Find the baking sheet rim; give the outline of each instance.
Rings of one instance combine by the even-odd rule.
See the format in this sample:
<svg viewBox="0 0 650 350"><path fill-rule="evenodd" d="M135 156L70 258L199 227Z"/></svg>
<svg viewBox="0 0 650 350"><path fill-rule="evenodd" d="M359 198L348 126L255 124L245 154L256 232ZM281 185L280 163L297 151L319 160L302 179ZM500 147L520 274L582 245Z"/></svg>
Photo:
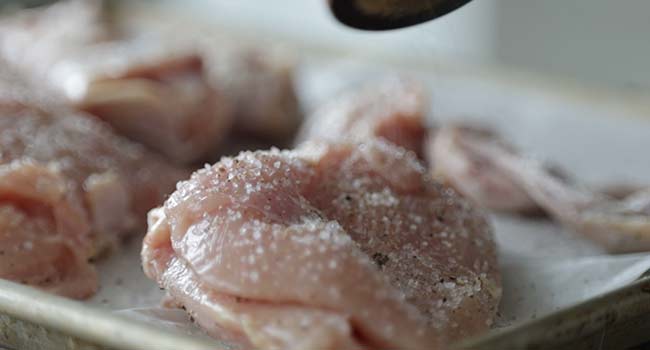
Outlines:
<svg viewBox="0 0 650 350"><path fill-rule="evenodd" d="M0 279L0 312L16 319L44 326L44 327L93 344L119 350L130 350L146 348L164 349L204 350L219 347L219 343L197 338L113 313L109 311L46 293L23 285ZM538 346L557 344L590 335L602 328L647 313L650 308L650 278L644 277L628 285L535 320L526 321L508 328L493 330L484 335L457 344L457 349L485 349L524 348L533 344Z"/></svg>

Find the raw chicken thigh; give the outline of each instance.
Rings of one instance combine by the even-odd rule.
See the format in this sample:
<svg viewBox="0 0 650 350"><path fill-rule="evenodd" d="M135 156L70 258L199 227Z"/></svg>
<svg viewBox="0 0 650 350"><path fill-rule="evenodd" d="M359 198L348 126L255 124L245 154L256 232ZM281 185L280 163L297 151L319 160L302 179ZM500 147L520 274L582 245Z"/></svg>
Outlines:
<svg viewBox="0 0 650 350"><path fill-rule="evenodd" d="M456 144L462 144L464 157L480 161L481 165L491 170L487 173L495 179L497 174L502 190L490 197L493 202L499 200L515 200L510 206L523 203L529 206L533 203L539 206L559 222L571 228L613 252L645 251L650 249L650 192L646 190L631 194L622 199L617 199L569 182L564 178L537 161L518 154L515 149L508 145L494 133L478 133L452 127L443 127L433 143L433 154L437 154L434 160L437 173L444 176L471 197L484 199L483 194L489 195L494 192L493 184L470 176L460 176L459 167L450 159L457 155L450 153L443 137L455 137Z"/></svg>
<svg viewBox="0 0 650 350"><path fill-rule="evenodd" d="M88 261L92 254L92 244L88 219L79 198L68 193L65 178L56 167L43 165L30 160L18 160L0 165L0 195L2 199L0 206L0 277L35 286L50 292L74 298L84 298L94 294L97 287L97 278L95 270Z"/></svg>
<svg viewBox="0 0 650 350"><path fill-rule="evenodd" d="M44 83L60 94L72 107L92 113L111 124L118 132L151 148L177 162L187 163L203 159L212 155L230 130L233 119L230 103L207 74L199 48L184 38L142 34L117 35L101 17L101 1L64 1L45 8L26 11L15 18L8 18L0 23L0 52L7 61L40 83ZM63 25L61 18L67 19Z"/></svg>
<svg viewBox="0 0 650 350"><path fill-rule="evenodd" d="M298 138L299 143L306 140L339 140L344 137L359 140L374 138L381 138L412 151L419 156L423 156L423 143L426 135L425 120L428 103L422 86L411 80L400 78L390 78L370 83L342 95L318 109L303 126Z"/></svg>
<svg viewBox="0 0 650 350"><path fill-rule="evenodd" d="M168 165L140 147L114 135L108 127L93 118L62 108L51 106L45 96L33 97L20 94L29 90L8 74L2 74L0 93L0 194L0 277L22 282L69 297L82 298L92 295L97 287L95 271L88 260L112 245L125 235L144 225L143 220L148 209L162 202L164 195L172 190L176 181L186 176L186 172Z"/></svg>
<svg viewBox="0 0 650 350"><path fill-rule="evenodd" d="M302 113L294 85L294 61L281 50L269 48L262 49L224 41L216 41L211 38L204 38L201 45L206 62L205 67L214 85L220 87L233 106L235 132L269 141L285 143L293 137L303 120Z"/></svg>
<svg viewBox="0 0 650 350"><path fill-rule="evenodd" d="M538 211L539 208L537 204L520 185L512 181L501 169L472 150L467 143L476 142L495 141L495 136L491 131L475 127L456 125L447 125L430 134L425 148L427 160L431 166L434 177L448 184L456 189L466 197L482 207L498 211L527 213ZM512 150L506 145L501 145L504 151Z"/></svg>
<svg viewBox="0 0 650 350"><path fill-rule="evenodd" d="M151 148L176 162L185 164L213 158L233 128L241 132L273 141L284 141L294 134L302 119L293 83L293 62L286 57L273 52L217 40L204 33L193 33L183 28L162 29L142 27L124 28L103 18L102 1L85 1L69 0L47 7L25 11L17 16L0 20L0 55L37 81L53 87L72 107L91 113L106 121L120 133Z"/></svg>
<svg viewBox="0 0 650 350"><path fill-rule="evenodd" d="M233 120L230 103L224 95L211 84L204 67L204 62L196 48L170 39L165 40L153 34L124 40L101 43L86 47L75 55L69 55L56 64L49 73L52 85L62 92L74 107L88 112L106 121L120 133L131 139L139 142L179 163L189 163L208 158L216 152L229 133Z"/></svg>
<svg viewBox="0 0 650 350"><path fill-rule="evenodd" d="M381 140L369 140L365 142L309 143L293 151L267 151L245 152L234 158L224 158L214 166L199 170L187 181L181 183L163 207L151 211L142 254L145 273L167 291L174 305L185 308L203 328L213 335L237 343L264 349L441 349L449 342L487 329L494 318L501 291L494 244L489 223L451 189L430 181L425 170L412 153Z"/></svg>

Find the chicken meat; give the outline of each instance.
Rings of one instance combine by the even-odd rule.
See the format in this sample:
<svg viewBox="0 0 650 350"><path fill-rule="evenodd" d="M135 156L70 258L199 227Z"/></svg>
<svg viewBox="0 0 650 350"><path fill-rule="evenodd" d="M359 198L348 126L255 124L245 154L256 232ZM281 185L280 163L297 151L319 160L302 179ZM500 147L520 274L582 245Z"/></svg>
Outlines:
<svg viewBox="0 0 650 350"><path fill-rule="evenodd" d="M221 88L232 105L234 117L234 128L236 132L270 142L279 143L288 143L295 134L303 121L303 117L294 82L295 61L280 48L261 49L257 47L204 37L201 44L208 74L215 85Z"/></svg>
<svg viewBox="0 0 650 350"><path fill-rule="evenodd" d="M81 49L78 54L65 57L49 71L50 81L57 90L62 92L73 107L90 113L106 121L119 133L143 144L176 162L186 164L209 158L217 152L231 130L233 119L230 102L223 93L212 84L205 70L205 63L198 48L152 34L101 43Z"/></svg>
<svg viewBox="0 0 650 350"><path fill-rule="evenodd" d="M233 117L229 101L206 71L204 59L198 46L185 38L154 33L121 33L102 18L102 2L71 0L31 10L0 21L0 54L10 63L40 83L44 83L62 96L71 107L88 112L106 121L121 134L141 143L179 163L189 163L211 157L230 131Z"/></svg>
<svg viewBox="0 0 650 350"><path fill-rule="evenodd" d="M468 143L473 142L495 141L495 134L489 130L483 128L461 125L446 125L431 133L427 139L425 149L426 157L435 178L453 187L466 197L481 207L497 211L523 213L539 212L539 206L521 186L506 176L501 168L483 158L477 153L472 151ZM511 150L508 145L502 144L503 150Z"/></svg>
<svg viewBox="0 0 650 350"><path fill-rule="evenodd" d="M640 190L618 199L569 181L539 161L523 156L494 133L476 133L450 126L442 128L434 142L433 153L438 155L435 159L437 170L469 195L482 200L491 196L492 201L501 200L505 201L517 199L512 206L517 203L525 203L527 208L532 204L537 205L559 222L608 249L613 252L647 251L650 247L650 191ZM455 144L462 144L463 157L476 161L489 170L486 176L493 182L488 182L478 174L464 177L459 175L459 165L449 160L444 164L443 160L449 153L443 137L456 137ZM476 193L480 193L482 197L476 197Z"/></svg>
<svg viewBox="0 0 650 350"><path fill-rule="evenodd" d="M242 153L197 171L188 181L182 182L162 207L152 210L149 215L149 230L143 244L142 256L145 273L167 291L173 305L185 308L202 328L214 336L236 343L263 349L430 349L443 348L451 341L486 330L494 319L501 291L492 231L484 217L451 189L432 181L414 154L382 140L367 140L363 142L310 142L293 151L272 150Z"/></svg>
<svg viewBox="0 0 650 350"><path fill-rule="evenodd" d="M46 83L67 100L70 106L93 114L108 122L120 133L180 163L186 164L215 158L220 148L233 128L245 134L275 142L284 141L292 136L302 120L300 109L293 83L293 62L286 55L215 38L210 34L194 32L177 27L165 29L143 26L122 26L116 21L109 21L102 10L102 1L67 0L50 6L31 10L0 20L0 54L12 65L21 69L40 83Z"/></svg>
<svg viewBox="0 0 650 350"><path fill-rule="evenodd" d="M319 108L315 112L304 125L298 137L298 143L308 140L339 140L343 137L356 140L380 138L415 152L419 157L423 157L423 144L427 133L425 120L428 107L428 103L424 88L416 82L405 78L388 78L370 83L343 94Z"/></svg>
<svg viewBox="0 0 650 350"><path fill-rule="evenodd" d="M171 166L139 146L117 136L108 127L98 120L50 103L46 96L27 96L22 93L33 92L10 74L0 74L0 169L0 277L28 284L69 297L82 298L92 295L97 287L96 274L89 260L116 243L119 239L143 226L147 211L162 202L164 195L172 191L176 182L190 173Z"/></svg>

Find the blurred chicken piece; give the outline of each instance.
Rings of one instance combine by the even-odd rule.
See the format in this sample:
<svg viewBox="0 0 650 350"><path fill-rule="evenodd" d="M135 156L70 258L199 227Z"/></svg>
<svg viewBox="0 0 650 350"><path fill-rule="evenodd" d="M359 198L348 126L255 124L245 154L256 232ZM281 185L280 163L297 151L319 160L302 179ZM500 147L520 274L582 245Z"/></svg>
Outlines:
<svg viewBox="0 0 650 350"><path fill-rule="evenodd" d="M304 120L294 85L294 72L295 62L280 50L269 48L263 50L255 47L212 40L205 37L202 46L206 62L205 67L214 83L227 95L233 106L235 131L270 142L288 144Z"/></svg>
<svg viewBox="0 0 650 350"><path fill-rule="evenodd" d="M213 155L230 130L233 116L228 99L213 83L207 75L199 48L181 38L158 35L134 35L118 36L101 17L101 2L72 0L33 10L28 10L0 22L0 53L13 65L40 83L45 83L65 99L75 108L89 112L108 122L120 133L147 146L180 163L188 163L201 160Z"/></svg>
<svg viewBox="0 0 650 350"><path fill-rule="evenodd" d="M293 85L292 62L284 57L269 52L214 40L204 33L195 36L182 28L167 30L141 28L135 31L112 26L102 18L101 1L84 1L70 0L39 9L28 10L14 18L6 18L0 22L0 53L11 63L41 82L51 85L74 107L91 113L107 121L120 133L151 148L180 163L189 163L213 158L235 122L236 129L244 133L274 141L285 140L293 134L301 122L301 115Z"/></svg>
<svg viewBox="0 0 650 350"><path fill-rule="evenodd" d="M355 140L362 140L372 138L381 138L416 153L421 159L423 155L423 145L426 134L426 116L428 104L423 87L416 82L408 79L391 78L370 83L345 93L318 109L304 125L298 137L298 142L309 140L339 140L343 138L349 138Z"/></svg>
<svg viewBox="0 0 650 350"><path fill-rule="evenodd" d="M511 200L515 203L536 204L561 223L571 228L613 252L646 251L650 249L650 191L640 191L620 200L602 194L567 182L564 178L555 174L539 162L520 155L494 133L478 133L455 127L443 127L433 143L433 153L437 155L434 160L437 172L444 175L449 181L464 189L467 194L483 200L492 194L491 201L506 201ZM444 162L444 157L454 155L444 151L445 137L457 137L466 158L477 160L490 170L484 174L491 179L499 179L500 190L495 192L493 188L494 184L480 177L461 177L451 161Z"/></svg>
<svg viewBox="0 0 650 350"><path fill-rule="evenodd" d="M231 129L233 115L227 98L210 83L204 68L204 62L195 47L172 39L163 39L153 34L124 40L100 43L80 49L78 56L70 55L53 66L50 75L52 85L64 94L73 106L97 116L111 124L118 132L159 152L176 162L185 164L202 160L215 154Z"/></svg>
<svg viewBox="0 0 650 350"><path fill-rule="evenodd" d="M187 175L186 171L172 167L140 147L113 134L109 128L95 118L52 105L45 94L39 96L15 75L0 69L0 175L0 253L0 276L32 285L69 297L82 298L92 295L97 287L95 272L88 259L111 247L122 237L142 227L147 210L161 203L165 194L172 191L176 182Z"/></svg>
<svg viewBox="0 0 650 350"><path fill-rule="evenodd" d="M425 149L427 160L431 166L435 178L448 184L456 189L466 197L478 205L485 208L498 211L524 213L539 212L539 206L518 183L512 181L500 167L485 159L478 153L472 151L470 143L491 142L499 142L495 134L488 130L475 127L455 125L448 125L430 133ZM512 152L508 145L501 144L503 151Z"/></svg>
<svg viewBox="0 0 650 350"><path fill-rule="evenodd" d="M449 341L485 330L493 320L500 296L500 284L494 244L488 223L452 190L430 181L424 169L412 153L380 140L369 140L364 143L315 143L304 145L296 151L269 151L245 152L234 158L224 158L213 166L197 171L189 181L182 182L163 207L151 211L142 254L145 273L165 288L176 305L185 308L203 328L215 336L265 349L440 349Z"/></svg>

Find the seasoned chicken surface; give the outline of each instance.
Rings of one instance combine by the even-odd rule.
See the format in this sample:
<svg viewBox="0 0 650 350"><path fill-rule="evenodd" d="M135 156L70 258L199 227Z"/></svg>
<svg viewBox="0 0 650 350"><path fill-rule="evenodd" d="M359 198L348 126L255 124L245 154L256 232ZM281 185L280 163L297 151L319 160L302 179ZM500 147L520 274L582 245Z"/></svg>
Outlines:
<svg viewBox="0 0 650 350"><path fill-rule="evenodd" d="M343 138L358 140L380 138L414 152L421 157L423 153L423 145L426 134L426 115L428 104L423 87L414 81L402 78L386 78L386 79L370 83L343 94L316 110L303 127L298 137L298 143L308 140L339 140Z"/></svg>
<svg viewBox="0 0 650 350"><path fill-rule="evenodd" d="M3 199L0 204L0 277L33 285L65 296L80 298L90 296L97 287L95 272L88 260L116 242L122 237L143 226L146 213L150 208L161 203L165 194L172 191L177 180L186 176L187 172L171 166L139 146L117 136L105 125L96 119L64 108L51 105L45 94L41 96L22 95L32 91L12 74L1 72L0 77L0 183L0 195Z"/></svg>
<svg viewBox="0 0 650 350"><path fill-rule="evenodd" d="M97 287L97 278L95 270L88 261L92 253L92 242L89 219L80 198L69 193L65 177L57 167L38 163L28 159L18 159L0 164L0 195L2 199L0 206L0 277L35 286L54 293L74 298L84 298L93 294Z"/></svg>
<svg viewBox="0 0 650 350"><path fill-rule="evenodd" d="M527 201L521 201L527 203L531 200L558 221L613 252L645 251L650 249L650 192L642 190L629 195L620 200L569 182L563 177L558 175L539 162L519 154L495 134L484 134L480 138L471 133L464 133L453 127L441 129L440 135L455 135L460 138L466 153L478 159L496 174L500 174L500 181L504 184L504 188L515 189ZM461 186L467 186L473 179L459 177L457 173L449 178ZM439 170L453 174L448 163L446 169ZM436 159L438 168L445 166ZM441 151L434 147L433 152ZM493 196L494 201L499 196ZM487 190L483 188L478 192Z"/></svg>
<svg viewBox="0 0 650 350"><path fill-rule="evenodd" d="M145 273L167 291L176 306L184 307L205 330L217 337L263 349L437 349L452 340L485 330L492 323L500 296L500 278L497 270L495 247L488 222L451 189L430 181L426 172L412 153L383 141L371 140L362 143L309 143L294 151L269 151L245 152L234 158L224 158L214 166L199 170L187 181L180 183L177 190L162 206L149 213L149 231L145 239L142 254Z"/></svg>

